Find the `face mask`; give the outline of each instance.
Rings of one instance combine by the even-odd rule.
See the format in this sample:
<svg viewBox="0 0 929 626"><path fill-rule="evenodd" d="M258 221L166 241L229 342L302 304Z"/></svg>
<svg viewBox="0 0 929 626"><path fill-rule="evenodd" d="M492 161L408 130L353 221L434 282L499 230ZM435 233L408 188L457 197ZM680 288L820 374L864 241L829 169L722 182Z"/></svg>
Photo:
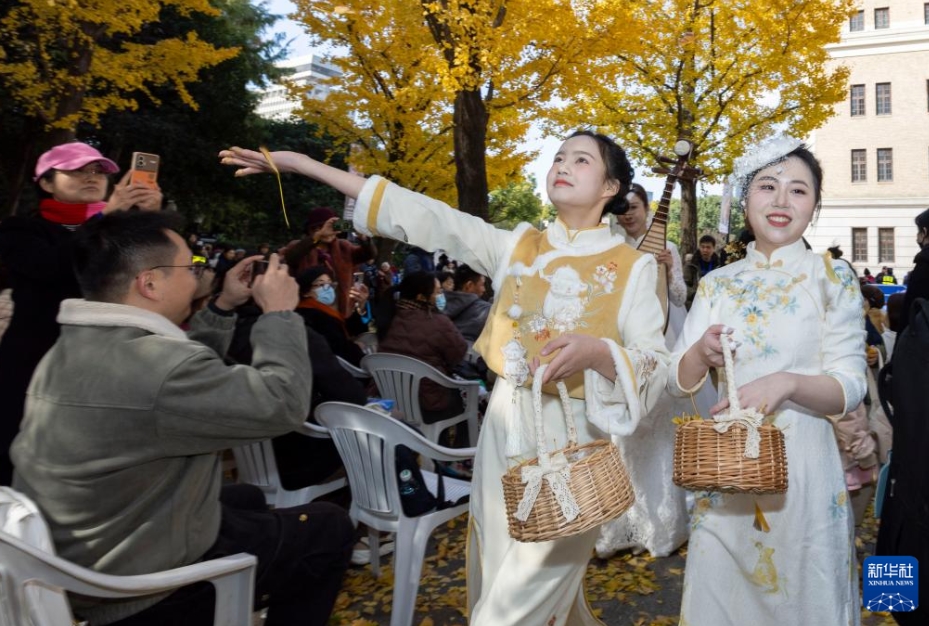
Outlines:
<svg viewBox="0 0 929 626"><path fill-rule="evenodd" d="M440 293L442 294L437 295L435 301L435 306L439 311L443 311L446 306L446 298L444 293Z"/></svg>
<svg viewBox="0 0 929 626"><path fill-rule="evenodd" d="M335 301L336 296L334 288L330 285L324 285L314 289L316 295L316 299L321 303L327 305L332 305Z"/></svg>

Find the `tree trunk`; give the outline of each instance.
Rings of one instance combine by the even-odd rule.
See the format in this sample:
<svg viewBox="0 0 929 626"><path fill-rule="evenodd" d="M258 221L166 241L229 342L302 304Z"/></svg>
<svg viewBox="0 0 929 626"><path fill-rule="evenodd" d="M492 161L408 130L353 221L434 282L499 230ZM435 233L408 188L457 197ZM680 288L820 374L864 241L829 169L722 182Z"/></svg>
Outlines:
<svg viewBox="0 0 929 626"><path fill-rule="evenodd" d="M454 156L456 168L456 184L459 209L487 220L489 213L489 193L486 168L486 141L489 116L480 91L458 91L454 105Z"/></svg>
<svg viewBox="0 0 929 626"><path fill-rule="evenodd" d="M696 254L697 248L697 229L698 225L697 214L697 204L696 187L697 183L695 179L681 179L679 182L681 190L681 231L680 252L682 259L688 254Z"/></svg>
<svg viewBox="0 0 929 626"><path fill-rule="evenodd" d="M42 132L43 124L41 120L32 117L23 119L23 128L16 131L16 137L11 137L11 145L16 147L3 157L3 165L7 179L7 195L0 208L0 218L19 212L31 210L32 206L20 206L23 200L32 199L32 194L28 194L28 187L31 182L37 157L45 148L36 138L40 136Z"/></svg>

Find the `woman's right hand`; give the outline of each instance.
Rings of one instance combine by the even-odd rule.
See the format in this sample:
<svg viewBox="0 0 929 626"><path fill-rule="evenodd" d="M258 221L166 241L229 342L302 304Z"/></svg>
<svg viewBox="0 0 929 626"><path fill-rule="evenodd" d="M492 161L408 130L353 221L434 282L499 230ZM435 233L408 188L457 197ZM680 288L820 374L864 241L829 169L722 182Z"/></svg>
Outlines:
<svg viewBox="0 0 929 626"><path fill-rule="evenodd" d="M696 342L685 352L678 365L678 384L682 390L690 390L706 375L710 368L724 366L722 346L720 337L724 334L730 336L733 332L733 328L720 324L709 327L697 342Z"/></svg>
<svg viewBox="0 0 929 626"><path fill-rule="evenodd" d="M732 328L721 324L717 324L709 327L698 342L693 345L688 351L689 353L693 351L703 364L708 368L724 366L723 350L721 340L722 335L729 335L731 341L731 336L734 331Z"/></svg>
<svg viewBox="0 0 929 626"><path fill-rule="evenodd" d="M108 200L104 213L108 213L116 211L127 210L135 206L144 211L156 211L161 209L163 198L163 194L159 187L150 187L139 184L130 183L131 172L126 172L119 182L113 186L113 190Z"/></svg>
<svg viewBox="0 0 929 626"><path fill-rule="evenodd" d="M296 281L290 275L286 264L282 262L277 254L270 254L267 271L255 278L251 290L251 294L264 313L283 311L293 311L299 302L299 287Z"/></svg>
<svg viewBox="0 0 929 626"><path fill-rule="evenodd" d="M238 168L235 172L235 176L246 176L261 173L272 173L273 169L262 152L236 147L232 147L228 149L220 151L219 156L223 165L230 165ZM271 159L280 173L289 173L300 172L300 164L311 158L302 154L289 151L270 152Z"/></svg>

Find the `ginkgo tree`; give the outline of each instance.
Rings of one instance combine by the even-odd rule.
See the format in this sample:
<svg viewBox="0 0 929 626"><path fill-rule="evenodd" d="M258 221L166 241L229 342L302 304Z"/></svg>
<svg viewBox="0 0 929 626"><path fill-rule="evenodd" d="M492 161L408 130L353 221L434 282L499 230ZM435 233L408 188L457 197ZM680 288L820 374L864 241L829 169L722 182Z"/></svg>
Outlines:
<svg viewBox="0 0 929 626"><path fill-rule="evenodd" d="M192 107L196 106L185 86L197 80L199 71L237 55L238 48L217 48L203 41L192 31L183 36L159 39L156 35L142 42L132 40L146 27L158 22L162 10L172 10L182 15L197 12L217 16L221 11L206 0L20 0L7 4L9 8L0 19L0 83L25 114L40 121L51 136L49 144L73 137L73 130L80 121L95 124L106 111L136 108L139 95L152 96L152 87L172 86L180 98Z"/></svg>
<svg viewBox="0 0 929 626"><path fill-rule="evenodd" d="M731 168L732 160L743 152L747 146L777 128L801 137L823 124L833 113L833 105L846 96L848 70L829 63L828 44L837 42L853 6L852 0L644 0L629 5L627 19L636 23L648 46L628 49L621 46L584 70L592 77L559 119L564 126L592 120L616 135L637 160L654 163L659 154L667 155L678 138L687 138L695 144L691 161L702 167L709 181L719 181ZM696 182L682 180L681 253L693 252L696 246Z"/></svg>
<svg viewBox="0 0 929 626"><path fill-rule="evenodd" d="M593 1L587 4L550 0L386 0L374 6L366 0L297 0L295 17L318 42L335 46L334 59L345 75L327 80L334 90L324 103L305 101L305 116L345 143L359 146L351 160L361 172L386 174L400 183L456 203L462 209L487 219L489 189L500 188L519 176L532 155L518 149L532 121L545 118L554 102L577 89L573 82L583 75L574 69L624 39L629 46L639 45L618 7L627 4L618 0ZM602 12L593 20L594 7Z"/></svg>

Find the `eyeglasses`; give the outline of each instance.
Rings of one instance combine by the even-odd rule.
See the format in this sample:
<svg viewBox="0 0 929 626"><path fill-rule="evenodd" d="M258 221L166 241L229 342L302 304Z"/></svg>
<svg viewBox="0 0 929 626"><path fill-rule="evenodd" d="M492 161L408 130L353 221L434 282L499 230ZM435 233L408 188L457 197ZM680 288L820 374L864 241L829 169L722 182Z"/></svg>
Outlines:
<svg viewBox="0 0 929 626"><path fill-rule="evenodd" d="M212 269L206 264L198 263L187 265L164 265L151 267L149 270L168 268L187 268L196 278L200 278L207 269Z"/></svg>
<svg viewBox="0 0 929 626"><path fill-rule="evenodd" d="M67 176L75 178L81 177L100 176L106 175L107 173L100 165L91 165L77 170L55 170Z"/></svg>

